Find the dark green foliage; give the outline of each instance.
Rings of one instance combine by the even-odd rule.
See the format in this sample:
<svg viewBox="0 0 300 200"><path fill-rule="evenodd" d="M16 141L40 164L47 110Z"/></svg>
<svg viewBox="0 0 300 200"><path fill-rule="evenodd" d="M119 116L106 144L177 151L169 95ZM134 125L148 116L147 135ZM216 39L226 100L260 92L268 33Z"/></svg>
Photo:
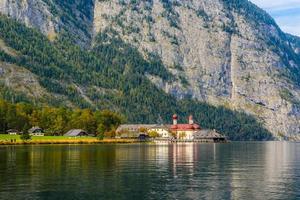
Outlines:
<svg viewBox="0 0 300 200"><path fill-rule="evenodd" d="M93 112L92 110L88 109L79 109L71 110L63 107L57 108L46 106L32 106L31 104L23 103L12 104L0 99L0 133L4 133L10 129L15 129L23 132L25 139L28 131L31 127L35 126L39 126L45 130L47 135L61 135L65 133L71 129L82 129L86 131L91 134L101 133L102 134L113 131L123 122L123 117L117 114L107 110Z"/></svg>
<svg viewBox="0 0 300 200"><path fill-rule="evenodd" d="M26 134L22 134L20 137L20 139L24 141L31 140L31 136L27 133Z"/></svg>
<svg viewBox="0 0 300 200"><path fill-rule="evenodd" d="M225 134L227 136L232 140L269 140L273 138L267 129L262 128L262 124L258 123L255 118L242 112L237 112L231 111L223 107L219 107L209 106L206 104L196 102L188 100L180 102L182 109L189 113L195 113L195 118L202 128L215 129L220 132Z"/></svg>
<svg viewBox="0 0 300 200"><path fill-rule="evenodd" d="M253 25L261 23L270 25L271 24L277 27L278 27L275 22L273 18L265 11L258 7L254 4L247 0L222 0L225 4L229 10L233 10L242 15L244 15L247 20L251 23L256 23Z"/></svg>
<svg viewBox="0 0 300 200"><path fill-rule="evenodd" d="M162 16L167 18L170 24L170 26L175 28L180 29L178 19L179 21L179 14L175 11L174 6L176 6L177 5L173 1L169 0L161 0L162 3L165 10L162 14L162 15L164 15Z"/></svg>
<svg viewBox="0 0 300 200"><path fill-rule="evenodd" d="M104 135L105 134L101 133L97 135L97 139L99 140L103 140L104 139Z"/></svg>
<svg viewBox="0 0 300 200"><path fill-rule="evenodd" d="M91 32L92 34L92 28L94 1L92 0L43 0L49 7L51 12L54 16L54 18L58 18L61 22L58 27L59 31L68 33L72 41L83 46L88 46L90 43L92 37Z"/></svg>
<svg viewBox="0 0 300 200"><path fill-rule="evenodd" d="M4 40L7 45L18 51L19 57L12 57L0 51L0 60L24 67L39 77L40 84L52 94L57 94L72 103L74 107L97 109L107 109L116 111L126 117L127 123L155 123L160 115L166 123L171 123L172 114L177 113L181 116L187 116L193 113L204 128L214 128L227 135L230 139L240 140L270 139L270 134L252 117L239 112L234 112L224 108L218 108L194 101L180 101L154 86L144 75L149 74L157 76L171 83L175 78L166 69L159 58L154 55L148 55L149 61L145 60L138 50L122 41L112 29L98 35L93 48L88 51L74 45L67 34L61 35L55 42L51 42L38 31L27 28L23 25L5 17L0 16L0 38ZM92 110L78 111L68 111L63 116L56 108L54 113L50 114L55 119L64 119L60 123L56 122L55 129L53 129L53 119L49 118L49 110L42 109L47 115L42 113L38 115L45 119L41 125L52 134L64 132L66 128L78 128L82 127L92 132L96 130L100 133L107 131L112 128L108 124L115 124L119 122L92 118ZM65 101L58 100L54 98L42 101L29 99L32 103L38 102L47 103L51 105L66 105ZM81 87L85 90L85 94L92 102L87 101L76 87ZM13 95L0 93L10 101ZM20 98L12 102L19 102L24 100ZM6 129L8 125L2 125L2 130ZM81 123L85 118L89 123ZM71 126L60 126L67 123ZM100 127L96 124L101 120ZM2 90L7 93L7 89ZM67 116L71 116L72 120Z"/></svg>
<svg viewBox="0 0 300 200"><path fill-rule="evenodd" d="M189 84L187 80L184 76L180 75L182 76L179 76L179 78L181 82L182 85L186 87L190 85Z"/></svg>
<svg viewBox="0 0 300 200"><path fill-rule="evenodd" d="M12 129L23 130L24 127L28 127L28 118L20 112L19 111L17 108L19 108L5 101L1 100L0 101L0 132L2 133L6 133L7 130ZM24 104L20 104L20 106L22 105Z"/></svg>
<svg viewBox="0 0 300 200"><path fill-rule="evenodd" d="M6 87L0 83L0 99L4 99L11 102L31 102L31 100L25 95L27 94L21 93L16 93L10 89Z"/></svg>
<svg viewBox="0 0 300 200"><path fill-rule="evenodd" d="M150 61L146 61L143 57L138 51L138 50L129 45L125 43L120 39L116 33L111 30L107 30L106 32L100 33L97 37L95 42L97 45L93 49L93 51L99 60L100 57L102 62L101 64L106 67L108 70L112 67L119 72L123 72L127 74L143 74L148 73L154 75L160 76L163 80L170 81L174 79L174 78L165 68L161 61L156 57L154 55L150 55Z"/></svg>
<svg viewBox="0 0 300 200"><path fill-rule="evenodd" d="M31 140L31 137L28 132L21 134L20 139L24 141Z"/></svg>

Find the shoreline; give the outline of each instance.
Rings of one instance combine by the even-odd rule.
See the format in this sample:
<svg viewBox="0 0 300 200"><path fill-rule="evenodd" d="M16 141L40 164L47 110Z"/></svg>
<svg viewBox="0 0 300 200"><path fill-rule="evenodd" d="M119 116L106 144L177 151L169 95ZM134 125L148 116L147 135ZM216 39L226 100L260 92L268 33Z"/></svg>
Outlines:
<svg viewBox="0 0 300 200"><path fill-rule="evenodd" d="M8 141L0 141L0 146L9 145L34 145L53 144L96 144L123 144L140 143L144 143L140 141L133 139L106 139L102 140L92 139L82 139L84 140L76 139L73 140L69 139L71 140L40 140L22 141L18 141L14 142Z"/></svg>
<svg viewBox="0 0 300 200"><path fill-rule="evenodd" d="M14 142L12 141L0 141L0 146L4 146L23 145L47 145L76 144L140 144L138 143L143 144L141 143L148 144L177 144L196 143L209 144L207 143L216 144L225 144L230 143L229 141L223 142L202 141L170 141L158 142L154 140L147 140L143 141L136 139L106 139L102 140L92 139L81 139L83 140L78 139L75 139L71 140L39 140L21 141L19 140Z"/></svg>

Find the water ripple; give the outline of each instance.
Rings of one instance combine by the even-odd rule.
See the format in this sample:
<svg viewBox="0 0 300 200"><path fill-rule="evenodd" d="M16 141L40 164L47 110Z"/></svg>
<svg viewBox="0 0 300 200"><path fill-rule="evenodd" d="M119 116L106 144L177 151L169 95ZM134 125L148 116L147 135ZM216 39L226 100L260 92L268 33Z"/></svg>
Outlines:
<svg viewBox="0 0 300 200"><path fill-rule="evenodd" d="M123 199L252 199L300 199L300 143L282 143L276 142L256 143L211 144L149 145L71 145L49 146L13 146L0 148L0 199Z"/></svg>

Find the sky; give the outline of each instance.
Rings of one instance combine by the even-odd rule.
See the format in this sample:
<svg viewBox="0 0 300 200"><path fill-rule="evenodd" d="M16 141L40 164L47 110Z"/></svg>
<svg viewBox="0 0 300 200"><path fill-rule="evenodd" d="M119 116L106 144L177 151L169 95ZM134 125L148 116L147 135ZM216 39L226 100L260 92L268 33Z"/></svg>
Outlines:
<svg viewBox="0 0 300 200"><path fill-rule="evenodd" d="M251 1L268 12L276 21L283 31L295 35L300 36L300 0L249 0Z"/></svg>

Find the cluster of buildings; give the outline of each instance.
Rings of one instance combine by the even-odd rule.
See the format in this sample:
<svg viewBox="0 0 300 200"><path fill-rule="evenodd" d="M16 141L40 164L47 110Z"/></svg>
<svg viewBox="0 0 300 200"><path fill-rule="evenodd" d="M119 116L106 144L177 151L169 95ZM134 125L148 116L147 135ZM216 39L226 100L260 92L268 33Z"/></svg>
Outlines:
<svg viewBox="0 0 300 200"><path fill-rule="evenodd" d="M169 141L173 141L178 142L182 141L191 142L226 142L226 137L218 133L214 130L207 130L201 128L199 124L195 123L192 115L189 116L187 123L182 124L178 123L178 117L175 113L172 117L173 123L171 124L124 124L119 126L116 131L116 138L137 139L143 139L141 140L152 138L156 141L163 141L161 142ZM87 132L81 129L72 129L63 135L69 137L90 136ZM44 136L45 134L42 128L38 127L33 127L28 131L31 136ZM13 135L22 134L16 130L7 130L7 134Z"/></svg>
<svg viewBox="0 0 300 200"><path fill-rule="evenodd" d="M165 141L189 141L212 142L221 142L226 141L226 137L218 133L214 130L205 130L201 129L200 125L194 122L192 114L188 118L188 123L184 124L178 123L178 117L175 113L172 118L174 124L124 124L118 127L116 131L116 137L121 138L139 138L143 139L151 136L152 134L157 136L155 140L160 141L158 140Z"/></svg>
<svg viewBox="0 0 300 200"><path fill-rule="evenodd" d="M81 129L73 129L64 134L64 136L72 137L89 136L89 134L85 131ZM32 128L28 130L29 135L34 136L45 136L45 133L43 129L37 126L36 127L32 127ZM20 131L13 129L9 129L11 130L7 130L7 134L11 135L15 135L22 134L22 132L18 132Z"/></svg>
<svg viewBox="0 0 300 200"><path fill-rule="evenodd" d="M42 128L35 126L37 127L32 127L32 128L28 130L28 133L33 136L44 136L44 132ZM23 133L15 129L10 129L6 131L8 133L6 134L13 135L18 135Z"/></svg>

